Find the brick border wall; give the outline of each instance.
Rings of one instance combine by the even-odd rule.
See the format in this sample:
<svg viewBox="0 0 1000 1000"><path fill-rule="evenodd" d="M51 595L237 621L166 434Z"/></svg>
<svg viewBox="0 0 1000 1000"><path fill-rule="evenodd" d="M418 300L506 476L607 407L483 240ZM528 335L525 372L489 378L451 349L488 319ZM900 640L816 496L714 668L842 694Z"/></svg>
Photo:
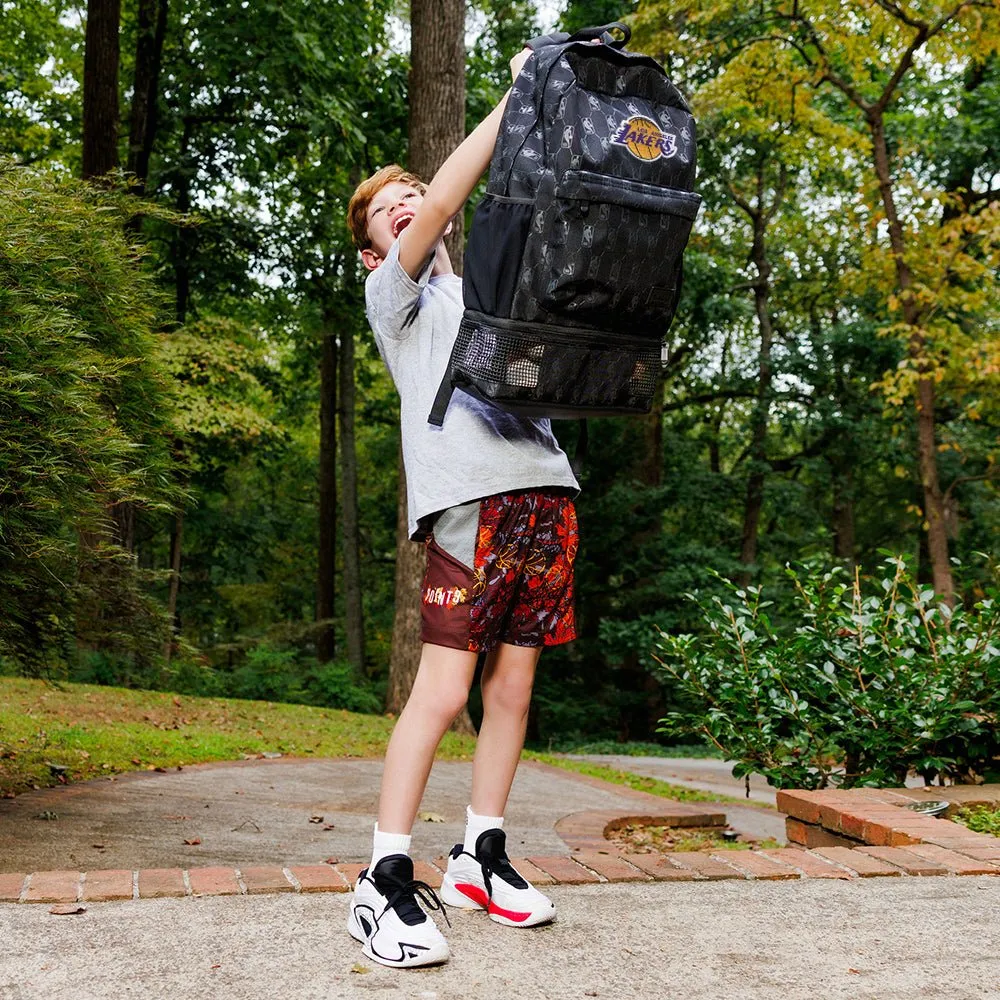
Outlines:
<svg viewBox="0 0 1000 1000"><path fill-rule="evenodd" d="M878 877L916 877L936 875L1000 875L1000 846L965 854L932 845L914 845L895 848L788 848L757 851L686 852L618 855L586 850L572 856L537 856L513 860L514 865L539 886L634 882L745 880L787 881L820 878L851 880ZM251 866L236 869L222 868L115 870L87 872L70 871L0 874L0 903L44 903L55 904L122 901L171 897L231 896L282 893L348 892L363 865L357 864L301 866ZM416 876L437 889L447 862L443 858L431 863L415 862Z"/></svg>
<svg viewBox="0 0 1000 1000"><path fill-rule="evenodd" d="M810 848L823 847L900 847L916 845L928 845L978 858L974 852L990 852L1000 848L1000 838L975 832L955 822L918 813L902 807L925 796L915 796L904 789L857 788L815 791L781 790L777 792L777 808L786 815L786 834L790 842Z"/></svg>

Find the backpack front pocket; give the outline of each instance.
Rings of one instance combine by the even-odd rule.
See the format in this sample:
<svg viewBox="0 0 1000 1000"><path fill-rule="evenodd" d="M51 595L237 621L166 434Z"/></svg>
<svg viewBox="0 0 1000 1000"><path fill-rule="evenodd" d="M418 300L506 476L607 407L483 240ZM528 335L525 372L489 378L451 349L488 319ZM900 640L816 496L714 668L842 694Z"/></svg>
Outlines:
<svg viewBox="0 0 1000 1000"><path fill-rule="evenodd" d="M581 170L567 171L548 204L538 208L526 242L511 316L530 321L579 324L607 330L634 331L647 323L664 332L672 319L679 295L681 258L702 199L693 193Z"/></svg>

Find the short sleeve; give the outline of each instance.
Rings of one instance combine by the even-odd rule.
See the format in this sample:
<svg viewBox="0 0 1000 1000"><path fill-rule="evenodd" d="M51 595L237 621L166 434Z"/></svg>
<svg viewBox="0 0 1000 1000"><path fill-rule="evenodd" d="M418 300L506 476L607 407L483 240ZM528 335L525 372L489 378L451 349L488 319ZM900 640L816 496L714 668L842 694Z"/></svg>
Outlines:
<svg viewBox="0 0 1000 1000"><path fill-rule="evenodd" d="M368 275L365 288L367 317L374 332L389 339L404 339L407 335L418 305L421 294L429 279L433 268L433 254L417 281L411 278L399 262L399 244L397 240L390 249L383 263Z"/></svg>

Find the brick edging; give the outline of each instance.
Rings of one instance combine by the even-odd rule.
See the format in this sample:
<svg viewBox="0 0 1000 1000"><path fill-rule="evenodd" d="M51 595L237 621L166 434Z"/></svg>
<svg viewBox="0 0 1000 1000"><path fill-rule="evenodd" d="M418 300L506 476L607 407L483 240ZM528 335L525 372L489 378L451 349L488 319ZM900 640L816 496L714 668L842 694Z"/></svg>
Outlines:
<svg viewBox="0 0 1000 1000"><path fill-rule="evenodd" d="M886 851L833 847L811 850L789 848L754 851L685 852L618 855L593 849L569 856L537 856L511 860L540 885L572 885L632 882L743 880L861 879L880 876L917 877L932 875L1000 875L1000 849L989 859L929 845L910 845ZM282 893L347 892L363 864L334 865L222 867L96 871L92 872L62 871L0 874L0 903L75 903L121 901L145 899ZM445 858L434 863L416 862L416 875L435 888L440 887Z"/></svg>
<svg viewBox="0 0 1000 1000"><path fill-rule="evenodd" d="M949 820L920 814L904 807L914 801L915 796L904 789L857 788L814 791L802 790L778 790L776 807L786 815L786 833L790 842L810 848L829 847L855 848L862 846L891 848L924 845L964 854L970 851L980 852L969 856L981 860L993 859L981 856L982 852L996 851L996 858L1000 860L1000 838L976 832Z"/></svg>

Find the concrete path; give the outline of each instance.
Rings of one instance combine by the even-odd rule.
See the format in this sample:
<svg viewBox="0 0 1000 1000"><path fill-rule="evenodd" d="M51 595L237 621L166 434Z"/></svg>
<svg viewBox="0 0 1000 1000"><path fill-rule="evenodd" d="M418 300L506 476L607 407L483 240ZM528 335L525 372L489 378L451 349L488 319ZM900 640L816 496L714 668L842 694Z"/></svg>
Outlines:
<svg viewBox="0 0 1000 1000"><path fill-rule="evenodd" d="M332 856L343 862L368 860L381 770L381 760L280 758L201 765L163 773L141 772L33 792L0 802L0 873L68 869L90 870L257 865L317 865ZM526 762L519 768L507 812L508 849L511 856L567 854L567 846L553 829L557 820L580 811L618 811L621 816L669 808L670 802ZM414 830L412 856L426 861L441 856L462 838L471 777L470 762L436 762L420 809L443 822L418 821ZM783 825L775 812L768 819Z"/></svg>
<svg viewBox="0 0 1000 1000"><path fill-rule="evenodd" d="M560 914L553 926L524 931L498 927L481 913L453 913L449 937L454 957L444 967L410 971L389 970L363 960L358 946L345 934L346 894L209 897L92 904L79 916L54 916L45 905L0 904L0 996L5 1000L176 1000L336 1000L342 998L445 1000L729 1000L996 1000L1000 992L1000 878L831 881L611 884L551 889Z"/></svg>

